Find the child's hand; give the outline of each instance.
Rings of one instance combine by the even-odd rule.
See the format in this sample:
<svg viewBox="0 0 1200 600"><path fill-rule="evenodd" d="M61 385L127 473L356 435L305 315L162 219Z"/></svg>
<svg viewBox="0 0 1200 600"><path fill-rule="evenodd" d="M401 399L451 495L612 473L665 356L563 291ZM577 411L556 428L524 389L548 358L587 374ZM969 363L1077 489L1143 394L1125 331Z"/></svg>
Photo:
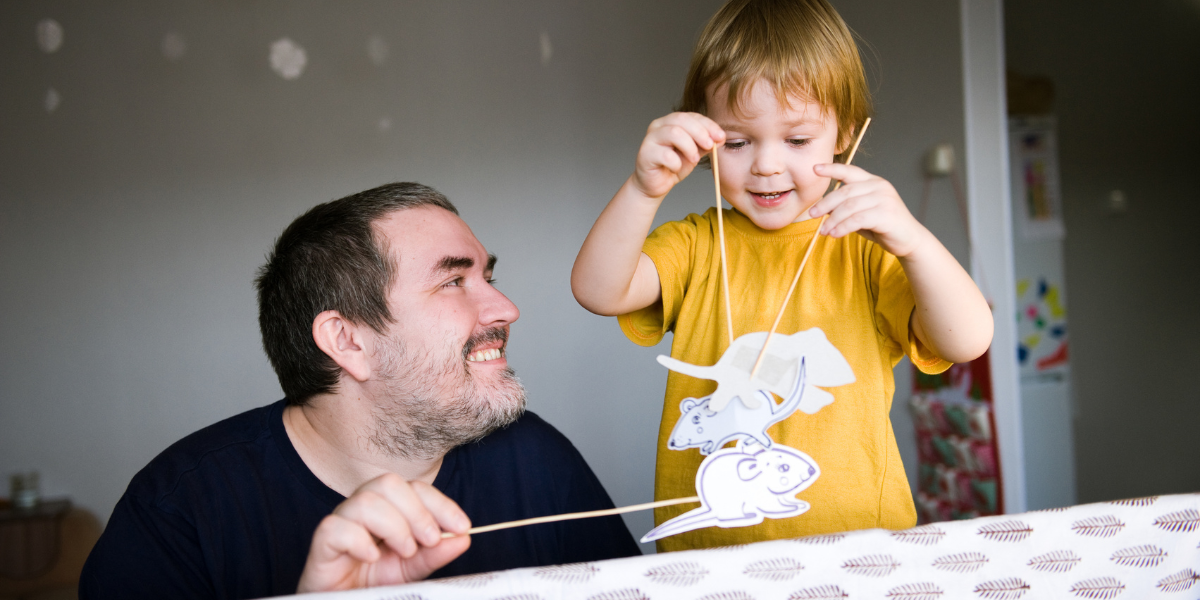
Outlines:
<svg viewBox="0 0 1200 600"><path fill-rule="evenodd" d="M843 185L814 204L807 213L814 218L829 214L820 233L840 238L855 231L878 244L897 257L908 257L924 240L928 232L912 215L892 185L886 180L855 166L836 163L814 165L814 171L821 176L841 180Z"/></svg>
<svg viewBox="0 0 1200 600"><path fill-rule="evenodd" d="M635 172L630 180L639 192L650 198L661 199L677 184L689 175L703 156L717 144L725 143L725 133L714 121L697 113L673 113L651 122L637 156Z"/></svg>

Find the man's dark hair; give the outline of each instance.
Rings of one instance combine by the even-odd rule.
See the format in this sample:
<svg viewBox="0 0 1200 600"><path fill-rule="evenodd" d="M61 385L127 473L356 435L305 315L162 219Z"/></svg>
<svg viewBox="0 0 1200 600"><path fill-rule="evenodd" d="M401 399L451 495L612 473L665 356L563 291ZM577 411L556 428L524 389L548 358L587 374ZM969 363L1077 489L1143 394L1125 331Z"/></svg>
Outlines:
<svg viewBox="0 0 1200 600"><path fill-rule="evenodd" d="M289 405L304 405L313 395L332 392L336 387L341 369L336 363L316 346L312 333L313 320L323 311L334 310L351 322L368 326L381 334L394 319L387 306L387 292L395 276L395 267L372 224L395 211L433 205L458 215L457 210L444 195L430 187L410 182L388 184L314 207L291 223L279 237L256 277L260 327L264 349L276 373Z"/></svg>

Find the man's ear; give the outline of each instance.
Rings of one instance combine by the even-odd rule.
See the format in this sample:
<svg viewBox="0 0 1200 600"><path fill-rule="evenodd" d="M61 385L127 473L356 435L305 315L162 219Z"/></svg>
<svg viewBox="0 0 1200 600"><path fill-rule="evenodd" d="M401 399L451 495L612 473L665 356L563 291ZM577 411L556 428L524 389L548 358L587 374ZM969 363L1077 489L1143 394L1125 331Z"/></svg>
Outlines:
<svg viewBox="0 0 1200 600"><path fill-rule="evenodd" d="M371 365L365 350L366 346L364 338L366 332L364 328L346 319L336 311L330 310L319 313L312 323L312 334L317 347L339 365L347 375L360 382L366 381L371 375Z"/></svg>

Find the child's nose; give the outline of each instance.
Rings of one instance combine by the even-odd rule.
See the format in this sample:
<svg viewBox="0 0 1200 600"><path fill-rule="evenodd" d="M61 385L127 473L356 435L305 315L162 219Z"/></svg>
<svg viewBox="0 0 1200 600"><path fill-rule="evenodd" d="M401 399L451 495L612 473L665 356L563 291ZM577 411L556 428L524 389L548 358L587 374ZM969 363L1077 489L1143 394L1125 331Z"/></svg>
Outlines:
<svg viewBox="0 0 1200 600"><path fill-rule="evenodd" d="M784 168L783 154L774 148L760 146L755 155L755 158L751 166L752 174L758 176L770 176L778 174L782 172Z"/></svg>

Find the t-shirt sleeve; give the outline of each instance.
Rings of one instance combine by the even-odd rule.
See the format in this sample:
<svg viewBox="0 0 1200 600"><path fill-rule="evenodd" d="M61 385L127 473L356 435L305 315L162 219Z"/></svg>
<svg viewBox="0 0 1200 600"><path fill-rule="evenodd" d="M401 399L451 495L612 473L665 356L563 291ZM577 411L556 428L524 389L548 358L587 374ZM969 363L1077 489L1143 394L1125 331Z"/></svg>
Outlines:
<svg viewBox="0 0 1200 600"><path fill-rule="evenodd" d="M661 290L660 300L648 307L618 316L618 322L622 330L631 341L642 346L653 346L660 342L666 333L673 330L693 268L694 250L699 229L705 225L704 218L694 214L681 221L668 222L655 229L644 243L643 252L654 262L659 278Z"/></svg>
<svg viewBox="0 0 1200 600"><path fill-rule="evenodd" d="M194 527L184 519L126 495L117 505L102 535L86 561L79 584L80 600L162 598L212 598L216 595L206 570Z"/></svg>
<svg viewBox="0 0 1200 600"><path fill-rule="evenodd" d="M906 354L917 368L926 373L932 374L941 373L953 365L939 356L916 336L911 326L911 321L915 307L915 301L910 284L899 260L893 255L874 243L866 242L868 246L868 263L872 269L872 291L876 300L875 305L876 326L879 334L884 337L897 353L897 361L900 353Z"/></svg>

